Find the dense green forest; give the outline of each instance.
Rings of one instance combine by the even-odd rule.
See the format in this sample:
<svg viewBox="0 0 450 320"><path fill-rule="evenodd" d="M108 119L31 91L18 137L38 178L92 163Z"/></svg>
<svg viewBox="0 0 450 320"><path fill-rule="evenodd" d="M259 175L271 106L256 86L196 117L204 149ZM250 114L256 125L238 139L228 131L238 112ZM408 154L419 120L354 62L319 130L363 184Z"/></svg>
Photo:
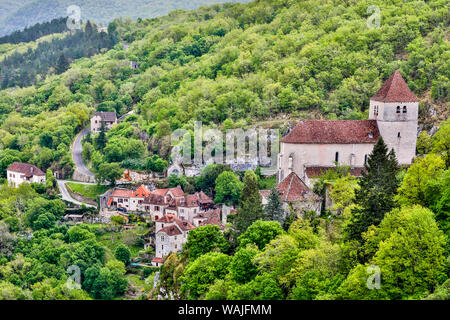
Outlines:
<svg viewBox="0 0 450 320"><path fill-rule="evenodd" d="M82 57L89 57L105 50L112 48L115 43L115 39L104 32L98 32L96 26L88 22L86 26L85 30L78 30L61 38L55 38L50 41L44 41L39 43L35 49L29 49L25 52L21 53L18 49L4 57L0 63L0 70L1 88L3 89L16 86L25 87L36 83L37 80L45 78L46 75L51 74L50 68L56 73L61 73L67 70L70 61L65 62L65 67L61 61L78 59ZM14 36L18 39L27 38L34 40L33 38L40 38L36 34L41 33L40 30L47 32L47 25L44 25L41 30L39 26L16 34L11 35L14 44L15 42ZM49 30L58 29L58 31L67 31L67 28L61 28L61 24L65 19L54 21L54 26L50 25Z"/></svg>
<svg viewBox="0 0 450 320"><path fill-rule="evenodd" d="M58 18L53 20L49 22L39 23L30 27L20 31L16 31L6 36L0 37L0 44L7 43L11 43L16 44L21 42L25 42L34 41L46 35L68 31L67 24L67 18Z"/></svg>
<svg viewBox="0 0 450 320"><path fill-rule="evenodd" d="M49 172L47 186L29 185L15 189L3 184L0 190L0 298L35 299L131 298L126 293L132 279L125 274L130 266L126 248L112 247L109 240L117 225L84 224L72 227L59 222L66 209L64 203L56 198L57 186L51 174L56 171L68 179L74 170L69 148L75 135L85 127L94 111L115 111L121 116L132 110L137 111L107 133L86 137L82 155L97 174L121 167L161 172L169 163L170 133L177 128L193 129L193 121L202 120L205 127L223 128L260 126L286 128L286 121L308 118L322 119L366 119L369 99L395 70L399 69L409 86L420 99L421 118L433 118L433 122L423 122L416 151L421 157L409 168L397 168L395 159L380 141L369 158L366 175L358 180L348 174L348 168L331 169L313 189L322 196L328 186L334 206L317 217L305 215L300 217L289 209L287 219L280 219L279 198L271 197L271 213L261 207L258 190L266 185L258 171L238 175L221 166L211 166L195 179L170 177L164 183L171 186L182 185L186 191L204 190L218 201L237 205L239 211L229 219L229 230L223 234L215 227L201 227L192 231L183 252L169 255L161 271L159 289L174 296L189 299L449 299L450 152L449 93L450 52L448 38L449 13L446 0L417 1L262 0L244 4L214 5L187 12L175 11L164 17L136 20L118 19L108 25L108 37L118 41L110 50L66 63L70 53L58 50L53 61L61 73L51 70L32 86L16 85L0 92L0 175L4 183L7 167L14 161L30 162ZM80 266L83 277L80 290L68 290L66 269L72 265ZM366 285L368 270L373 264L380 268L383 290L370 290ZM369 28L367 7L378 4L381 14L380 28ZM141 299L156 298L158 292L145 282ZM4 56L6 62L16 45L7 44ZM42 42L37 41L23 56L32 55ZM127 247L131 249L142 245L139 235ZM130 61L140 63L137 70L131 68ZM141 279L152 279L152 275L142 273ZM19 74L26 65L15 65ZM86 32L80 32L73 37L86 37Z"/></svg>
<svg viewBox="0 0 450 320"><path fill-rule="evenodd" d="M80 7L82 20L92 20L106 25L115 18L120 17L129 17L133 19L142 18L147 18L166 15L172 10L181 9L187 10L197 8L201 6L221 2L247 2L250 0L242 0L238 1L234 0L225 1L207 0L192 0L188 1L166 0L137 0L131 1L109 0L33 0L5 0L0 2L0 37L15 31L20 30L38 23L49 21L53 19L66 16L68 14L67 9L69 6L76 5Z"/></svg>

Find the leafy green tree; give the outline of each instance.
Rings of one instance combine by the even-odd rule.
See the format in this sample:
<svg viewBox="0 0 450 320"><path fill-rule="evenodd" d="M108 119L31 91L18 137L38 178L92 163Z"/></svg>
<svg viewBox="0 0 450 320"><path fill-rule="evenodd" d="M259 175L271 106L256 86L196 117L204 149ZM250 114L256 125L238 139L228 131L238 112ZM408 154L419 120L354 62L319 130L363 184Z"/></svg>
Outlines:
<svg viewBox="0 0 450 320"><path fill-rule="evenodd" d="M215 196L214 201L217 203L222 203L233 204L237 203L241 194L243 188L243 184L239 180L237 176L231 171L223 171L217 178L215 182Z"/></svg>
<svg viewBox="0 0 450 320"><path fill-rule="evenodd" d="M438 131L433 137L432 142L433 140L432 152L440 155L445 162L446 168L450 168L450 119L445 120L447 121L442 122Z"/></svg>
<svg viewBox="0 0 450 320"><path fill-rule="evenodd" d="M104 163L99 166L95 176L96 181L100 184L107 182L114 186L117 180L122 176L123 172L123 170L118 163Z"/></svg>
<svg viewBox="0 0 450 320"><path fill-rule="evenodd" d="M239 247L244 248L249 244L255 244L261 251L270 241L274 239L279 235L284 234L284 231L278 222L272 221L267 221L257 220L247 228L247 230L241 235L237 239Z"/></svg>
<svg viewBox="0 0 450 320"><path fill-rule="evenodd" d="M122 244L116 248L115 253L114 255L116 259L122 262L126 265L128 265L130 261L131 255L131 253L128 247Z"/></svg>
<svg viewBox="0 0 450 320"><path fill-rule="evenodd" d="M209 286L217 279L223 278L229 271L229 266L231 262L231 257L221 253L211 252L203 255L186 266L182 279L181 278L182 284L181 290L184 296L188 299L198 299L204 296L207 291Z"/></svg>
<svg viewBox="0 0 450 320"><path fill-rule="evenodd" d="M423 158L417 158L404 177L401 185L398 190L398 194L396 198L401 205L409 205L418 204L424 206L427 204L425 193L428 183L441 175L445 168L445 163L438 155L430 154Z"/></svg>
<svg viewBox="0 0 450 320"><path fill-rule="evenodd" d="M214 250L218 250L222 252L226 252L229 246L218 226L207 225L205 226L201 226L195 229L190 231L188 237L187 241L183 248L188 253L189 261L193 261L202 255L206 253L210 252Z"/></svg>
<svg viewBox="0 0 450 320"><path fill-rule="evenodd" d="M231 171L231 169L228 165L218 164L210 164L201 170L200 176L197 179L195 185L196 189L204 191L208 196L214 197L214 192L216 184L216 180L221 173L225 171Z"/></svg>
<svg viewBox="0 0 450 320"><path fill-rule="evenodd" d="M253 246L247 246L246 248L242 248L237 251L234 255L231 262L230 266L230 270L232 275L233 280L239 283L245 283L251 281L256 276L257 272L257 265L253 262L253 258L255 257L258 252L257 248Z"/></svg>
<svg viewBox="0 0 450 320"><path fill-rule="evenodd" d="M395 205L394 199L398 186L396 175L398 171L398 164L393 149L389 152L382 138L380 137L369 156L367 162L364 166L366 171L362 173L362 177L359 182L360 188L356 191L355 202L358 206L352 211L350 218L345 228L347 238L351 240L362 240L361 234L366 231L370 225L378 225L383 219L385 214L393 209Z"/></svg>
<svg viewBox="0 0 450 320"><path fill-rule="evenodd" d="M246 170L243 181L244 186L240 197L239 208L236 216L233 221L233 228L237 235L244 233L247 228L255 221L263 217L263 211L259 192L258 183L258 178L252 170Z"/></svg>
<svg viewBox="0 0 450 320"><path fill-rule="evenodd" d="M365 236L366 240L366 250L370 251L369 257L370 263L356 266L350 273L339 290L341 298L348 299L420 299L437 285L440 279L445 279L445 265L444 246L446 241L443 233L438 227L430 210L418 206L392 210L386 216L378 227L371 227ZM369 265L374 265L380 267L381 277L381 290L369 290L366 285L368 274L366 270Z"/></svg>

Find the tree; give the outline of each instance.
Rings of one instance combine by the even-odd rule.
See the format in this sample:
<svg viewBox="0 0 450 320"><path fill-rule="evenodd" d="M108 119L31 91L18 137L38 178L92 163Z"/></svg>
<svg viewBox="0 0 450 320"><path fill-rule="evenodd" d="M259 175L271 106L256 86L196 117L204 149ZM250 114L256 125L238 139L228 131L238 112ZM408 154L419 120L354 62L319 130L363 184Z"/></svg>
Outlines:
<svg viewBox="0 0 450 320"><path fill-rule="evenodd" d="M345 227L347 240L362 240L361 234L366 231L370 225L378 225L383 219L385 214L393 209L395 205L394 199L398 186L396 175L398 171L398 164L393 149L389 152L381 136L368 157L367 163L364 165L366 173L363 170L362 177L359 182L360 188L356 191L355 198L355 203L359 206L352 210L350 218Z"/></svg>
<svg viewBox="0 0 450 320"><path fill-rule="evenodd" d="M397 201L402 205L407 205L418 204L423 206L427 205L426 197L425 194L428 183L440 176L445 168L445 162L437 155L433 154L429 154L424 158L417 158L413 165L408 170L404 177L401 185L398 190Z"/></svg>
<svg viewBox="0 0 450 320"><path fill-rule="evenodd" d="M369 255L369 264L356 266L351 272L340 288L340 297L346 299L417 299L421 298L435 287L441 279L446 279L445 268L444 246L446 241L444 234L438 227L430 210L419 206L395 209L386 216L378 227L371 227L365 236L366 240L366 249L373 253ZM367 279L367 269L371 264L380 267L382 290L369 290L366 285Z"/></svg>
<svg viewBox="0 0 450 320"><path fill-rule="evenodd" d="M5 222L1 221L0 222L0 255L5 256L3 257L8 257L12 256L15 247L16 241L17 239L15 235L9 232L10 231L8 226Z"/></svg>
<svg viewBox="0 0 450 320"><path fill-rule="evenodd" d="M214 197L214 192L216 184L216 180L221 173L227 171L231 171L231 169L228 165L220 164L210 164L201 170L200 176L197 179L195 185L196 189L204 191L208 196Z"/></svg>
<svg viewBox="0 0 450 320"><path fill-rule="evenodd" d="M257 246L259 250L263 250L266 245L272 240L278 236L284 233L284 231L278 222L272 221L266 221L258 220L251 224L243 234L239 236L237 240L240 248L245 248L249 244L253 244Z"/></svg>
<svg viewBox="0 0 450 320"><path fill-rule="evenodd" d="M128 265L129 264L131 255L130 251L128 247L122 244L121 244L116 248L115 253L115 258L120 261L121 261L126 265Z"/></svg>
<svg viewBox="0 0 450 320"><path fill-rule="evenodd" d="M283 220L285 213L281 199L276 187L273 187L269 196L267 205L264 208L264 219L266 220L273 221L277 221L281 224Z"/></svg>
<svg viewBox="0 0 450 320"><path fill-rule="evenodd" d="M243 186L242 182L240 182L237 176L233 172L229 171L223 171L217 178L215 182L215 194L214 202L219 203L234 204L238 202Z"/></svg>
<svg viewBox="0 0 450 320"><path fill-rule="evenodd" d="M103 151L107 143L106 132L105 126L103 120L101 123L100 131L98 135L95 139L95 146L98 150Z"/></svg>
<svg viewBox="0 0 450 320"><path fill-rule="evenodd" d="M257 272L257 265L253 262L253 258L257 255L258 250L255 246L251 246L251 245L244 248L239 249L234 255L231 262L230 266L230 270L232 275L233 280L239 283L245 283L251 281L256 276Z"/></svg>
<svg viewBox="0 0 450 320"><path fill-rule="evenodd" d="M57 62L56 68L55 69L57 74L60 74L66 71L69 67L69 62L64 53L62 51Z"/></svg>
<svg viewBox="0 0 450 320"><path fill-rule="evenodd" d="M111 183L110 184L110 185L114 186L116 182L122 175L123 174L123 170L118 163L104 163L99 165L99 167L95 176L96 181L100 184L107 182Z"/></svg>
<svg viewBox="0 0 450 320"><path fill-rule="evenodd" d="M207 225L205 226L201 226L195 229L190 231L188 237L187 241L183 249L188 253L189 261L193 261L205 253L210 252L214 250L218 250L225 253L229 246L224 237L218 226Z"/></svg>
<svg viewBox="0 0 450 320"><path fill-rule="evenodd" d="M251 170L246 170L243 181L244 187L241 194L240 199L239 208L235 217L234 216L233 225L234 232L238 235L242 234L253 222L263 217L263 212L259 190L258 185L258 179L255 173Z"/></svg>
<svg viewBox="0 0 450 320"><path fill-rule="evenodd" d="M209 286L217 279L222 279L229 271L229 266L231 262L231 257L221 253L211 252L203 255L186 266L182 279L181 278L182 284L181 290L184 296L188 299L200 299L207 291Z"/></svg>
<svg viewBox="0 0 450 320"><path fill-rule="evenodd" d="M431 151L440 155L445 162L446 168L450 168L450 119L445 120L447 121L442 122L440 127L437 133L433 137L432 142L433 140L433 146Z"/></svg>

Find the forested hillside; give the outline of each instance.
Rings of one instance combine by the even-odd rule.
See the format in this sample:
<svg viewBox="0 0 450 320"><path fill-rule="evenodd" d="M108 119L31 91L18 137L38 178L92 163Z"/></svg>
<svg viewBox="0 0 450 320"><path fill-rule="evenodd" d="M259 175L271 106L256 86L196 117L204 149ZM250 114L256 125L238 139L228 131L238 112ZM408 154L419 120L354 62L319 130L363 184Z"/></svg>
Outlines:
<svg viewBox="0 0 450 320"><path fill-rule="evenodd" d="M109 26L109 35L131 45L127 51L120 43L107 53L74 62L68 71L59 76L52 76L33 87L10 90L0 93L2 154L13 153L20 159L41 165L44 169L61 159L57 149L61 142L61 136L43 129L46 125L41 119L50 119L48 112L66 118L68 109L86 110L85 120L94 109L106 111L116 110L120 115L133 108L137 110L136 121L124 123L109 135L116 138L86 154L96 169L100 163L136 158L140 161L155 152L168 160L168 136L171 131L181 127L192 129L193 120L202 120L205 125L216 126L227 120L227 126L244 126L261 121L270 121L282 114L292 118L317 117L331 119L365 119L369 99L395 69L399 69L410 87L422 99L421 112L428 119L430 107L438 111L434 116L436 123L448 116L448 84L449 56L448 30L449 14L444 0L399 2L379 1L381 20L380 28L368 28L367 23L369 2L333 1L265 1L242 4L215 5L188 12L174 12L165 17L134 21L117 20ZM136 151L134 147L122 148L121 144L142 138L146 134L149 154ZM81 127L84 121L68 126L69 138ZM36 148L35 138L46 152L31 155L30 150ZM14 63L17 75L28 65ZM139 70L130 69L130 60L140 63ZM39 160L44 154L49 158L45 162ZM136 142L137 151L145 147ZM66 149L70 139L64 143Z"/></svg>
<svg viewBox="0 0 450 320"><path fill-rule="evenodd" d="M133 19L154 17L168 14L171 10L182 9L186 10L198 8L198 7L219 2L248 2L248 0L231 0L227 1L205 0L192 0L188 1L166 0L137 0L131 1L109 0L77 0L73 1L63 0L17 0L11 1L8 0L0 2L0 36L5 35L17 30L21 30L34 24L49 21L56 18L67 16L67 7L74 5L80 6L81 12L81 17L83 21L92 20L105 25L117 17L130 17Z"/></svg>
<svg viewBox="0 0 450 320"><path fill-rule="evenodd" d="M48 41L42 41L37 44L36 48L25 50L20 50L24 45L15 47L3 56L0 61L0 77L1 81L0 86L3 89L16 86L22 87L26 87L36 83L36 81L44 79L46 75L54 73L61 73L67 70L70 61L84 57L89 57L100 52L112 48L116 42L116 39L104 32L98 32L96 26L88 22L85 28L69 33L65 23L62 28L60 23L66 21L64 19L54 21L54 28L61 32L68 32L63 37L55 37ZM11 36L12 43L16 43L17 39L29 39L33 40L39 38L38 33L47 33L48 25L41 25ZM61 60L63 65L58 65Z"/></svg>
<svg viewBox="0 0 450 320"><path fill-rule="evenodd" d="M36 40L46 35L56 33L62 33L68 31L67 24L67 18L58 18L53 20L49 22L39 23L35 25L20 31L16 31L8 35L4 36L0 38L0 44L6 43L17 44L21 42L27 42Z"/></svg>

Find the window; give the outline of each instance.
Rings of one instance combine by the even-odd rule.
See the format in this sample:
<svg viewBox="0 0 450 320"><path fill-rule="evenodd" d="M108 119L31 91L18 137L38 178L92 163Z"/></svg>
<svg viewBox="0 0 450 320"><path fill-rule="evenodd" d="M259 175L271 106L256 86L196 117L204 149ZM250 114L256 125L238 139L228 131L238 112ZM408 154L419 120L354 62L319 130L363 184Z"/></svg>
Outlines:
<svg viewBox="0 0 450 320"><path fill-rule="evenodd" d="M164 241L164 236L161 236L161 241Z"/></svg>
<svg viewBox="0 0 450 320"><path fill-rule="evenodd" d="M374 106L374 115L376 115L377 117L378 113L378 106Z"/></svg>
<svg viewBox="0 0 450 320"><path fill-rule="evenodd" d="M335 162L338 162L339 160L339 152L336 152L335 155Z"/></svg>
<svg viewBox="0 0 450 320"><path fill-rule="evenodd" d="M397 137L400 138L401 138L401 135L399 131Z"/></svg>
<svg viewBox="0 0 450 320"><path fill-rule="evenodd" d="M403 106L403 112L404 114L407 113L407 107L405 106Z"/></svg>
<svg viewBox="0 0 450 320"><path fill-rule="evenodd" d="M364 164L367 164L367 153L364 158Z"/></svg>
<svg viewBox="0 0 450 320"><path fill-rule="evenodd" d="M396 113L399 114L400 114L400 106L397 106L397 108Z"/></svg>

